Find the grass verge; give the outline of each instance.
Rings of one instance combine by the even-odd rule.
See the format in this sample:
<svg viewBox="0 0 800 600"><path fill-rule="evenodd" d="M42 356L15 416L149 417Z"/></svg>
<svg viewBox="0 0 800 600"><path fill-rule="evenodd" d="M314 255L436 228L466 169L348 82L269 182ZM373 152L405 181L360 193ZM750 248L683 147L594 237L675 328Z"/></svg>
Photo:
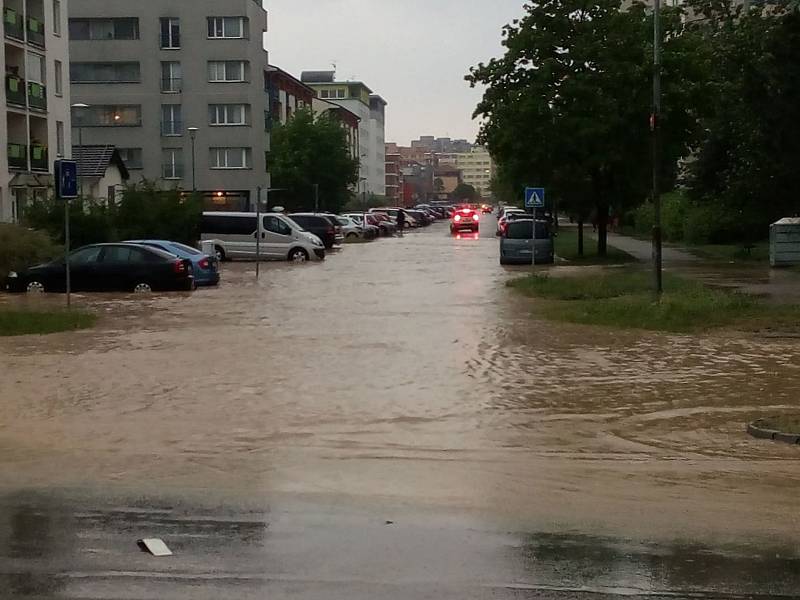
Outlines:
<svg viewBox="0 0 800 600"><path fill-rule="evenodd" d="M96 316L91 314L78 311L60 311L44 312L7 309L0 309L0 337L27 335L38 335L85 329L94 325L96 321Z"/></svg>
<svg viewBox="0 0 800 600"><path fill-rule="evenodd" d="M761 428L775 430L783 433L800 434L800 415L778 415L759 419L756 425Z"/></svg>
<svg viewBox="0 0 800 600"><path fill-rule="evenodd" d="M555 255L572 263L584 265L599 264L618 264L635 262L635 258L626 252L610 246L606 257L600 257L597 253L597 240L591 236L591 229L584 231L584 256L579 256L578 251L578 233L576 229L561 227L555 240Z"/></svg>
<svg viewBox="0 0 800 600"><path fill-rule="evenodd" d="M546 318L574 323L628 329L639 329L680 333L688 333L729 326L745 329L779 328L783 326L795 328L800 318L800 306L768 304L758 298L740 293L709 288L698 282L671 275L665 277L665 295L657 302L652 293L652 279L649 273L626 269L611 273L589 274L578 277L549 277L545 275L535 275L508 282L511 287L529 296L541 297L547 300L540 308Z"/></svg>

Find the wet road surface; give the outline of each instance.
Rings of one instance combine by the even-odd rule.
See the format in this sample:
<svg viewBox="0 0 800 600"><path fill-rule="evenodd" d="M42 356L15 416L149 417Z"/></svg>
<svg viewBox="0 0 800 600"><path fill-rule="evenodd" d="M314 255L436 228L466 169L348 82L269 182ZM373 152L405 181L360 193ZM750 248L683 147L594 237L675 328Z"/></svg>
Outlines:
<svg viewBox="0 0 800 600"><path fill-rule="evenodd" d="M0 340L3 368L0 389L0 581L14 598L262 598L489 598L568 598L591 594L684 594L790 596L798 591L798 448L751 439L743 433L747 420L796 406L800 379L800 346L796 339L761 339L729 332L697 337L620 332L550 323L536 319L535 302L514 296L503 284L526 269L499 268L493 221L487 218L481 238L452 239L443 224L402 238L346 247L319 265L268 264L256 283L253 264L227 264L220 289L148 298L95 296L77 300L103 316L97 329L75 334ZM165 537L177 556L158 560L137 552L136 538ZM61 302L57 299L2 298L3 303Z"/></svg>

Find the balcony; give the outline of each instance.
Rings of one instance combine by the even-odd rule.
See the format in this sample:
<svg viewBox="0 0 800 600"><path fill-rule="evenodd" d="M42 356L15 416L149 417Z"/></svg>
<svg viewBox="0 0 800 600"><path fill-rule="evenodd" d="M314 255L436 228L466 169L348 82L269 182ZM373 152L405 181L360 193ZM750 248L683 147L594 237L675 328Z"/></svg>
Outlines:
<svg viewBox="0 0 800 600"><path fill-rule="evenodd" d="M28 17L27 22L27 41L32 44L36 45L43 48L45 47L44 22L33 17Z"/></svg>
<svg viewBox="0 0 800 600"><path fill-rule="evenodd" d="M184 168L182 164L178 163L164 163L162 166L162 178L175 180L176 179L182 179L184 176Z"/></svg>
<svg viewBox="0 0 800 600"><path fill-rule="evenodd" d="M37 145L39 144L30 146L30 167L32 171L49 171L48 154L47 146Z"/></svg>
<svg viewBox="0 0 800 600"><path fill-rule="evenodd" d="M28 146L20 144L10 143L7 146L8 161L10 169L21 170L28 170L27 147Z"/></svg>
<svg viewBox="0 0 800 600"><path fill-rule="evenodd" d="M22 107L26 107L26 81L15 75L6 75L6 95L8 104L16 105Z"/></svg>
<svg viewBox="0 0 800 600"><path fill-rule="evenodd" d="M182 93L182 78L161 78L161 93Z"/></svg>
<svg viewBox="0 0 800 600"><path fill-rule="evenodd" d="M183 132L183 125L182 121L178 120L168 120L166 121L162 121L161 126L161 135L169 137L176 136L181 136Z"/></svg>
<svg viewBox="0 0 800 600"><path fill-rule="evenodd" d="M28 94L28 104L30 108L46 111L47 109L46 87L38 82L27 82Z"/></svg>
<svg viewBox="0 0 800 600"><path fill-rule="evenodd" d="M5 36L19 41L23 43L25 38L24 25L24 21L22 15L13 9L8 8L4 8L3 15Z"/></svg>

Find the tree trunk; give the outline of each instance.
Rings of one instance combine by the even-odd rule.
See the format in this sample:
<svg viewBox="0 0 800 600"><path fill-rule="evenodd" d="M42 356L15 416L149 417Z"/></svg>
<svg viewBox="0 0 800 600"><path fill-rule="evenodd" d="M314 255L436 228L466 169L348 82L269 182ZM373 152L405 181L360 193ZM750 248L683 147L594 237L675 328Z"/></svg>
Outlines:
<svg viewBox="0 0 800 600"><path fill-rule="evenodd" d="M584 220L581 215L578 219L578 255L582 257L584 256Z"/></svg>

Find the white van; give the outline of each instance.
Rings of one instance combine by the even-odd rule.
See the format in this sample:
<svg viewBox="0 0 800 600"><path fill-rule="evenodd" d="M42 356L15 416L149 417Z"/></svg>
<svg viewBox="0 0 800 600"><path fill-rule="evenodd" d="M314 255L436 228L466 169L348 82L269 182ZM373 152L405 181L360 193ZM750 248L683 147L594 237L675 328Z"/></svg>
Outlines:
<svg viewBox="0 0 800 600"><path fill-rule="evenodd" d="M325 258L325 249L323 243L317 236L306 231L291 219L279 213L262 213L260 225L256 213L228 212L204 212L201 221L201 240L213 242L217 258L221 261L235 259L246 259L255 260L257 255L257 239L260 235L259 257L264 260L287 260L295 262L303 262L311 260L321 260Z"/></svg>

